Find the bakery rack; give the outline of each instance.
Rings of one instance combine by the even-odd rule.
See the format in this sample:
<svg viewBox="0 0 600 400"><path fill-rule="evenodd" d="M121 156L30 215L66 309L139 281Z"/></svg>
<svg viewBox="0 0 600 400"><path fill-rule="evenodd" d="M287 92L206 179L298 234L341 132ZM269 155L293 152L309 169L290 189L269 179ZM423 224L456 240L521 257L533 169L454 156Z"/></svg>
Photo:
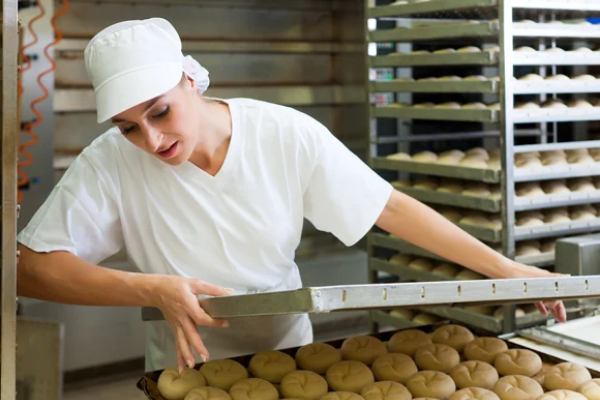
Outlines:
<svg viewBox="0 0 600 400"><path fill-rule="evenodd" d="M600 80L548 80L528 81L515 79L515 68L533 68L542 76L556 74L556 67L600 66L600 51L577 51L575 44L597 43L600 38L600 27L580 21L585 18L600 16L600 2L592 0L409 0L403 1L365 0L367 51L366 57L370 120L368 138L370 146L370 166L391 180L416 175L482 182L501 186L501 198L484 198L397 185L396 189L433 206L450 206L490 213L501 213L502 229L459 225L466 231L490 245L502 245L502 253L514 259L516 242L561 237L600 231L600 219L515 227L516 212L600 203L600 190L533 197L515 197L515 183L600 176L600 163L559 165L536 168L514 168L515 155L527 152L600 148L600 141L558 141L556 123L561 122L579 123L600 120L600 107L520 110L515 108L515 96L535 96L542 101L560 94L600 94ZM416 142L440 143L475 138L486 140L493 136L500 139L502 169L477 168L402 160L386 157L394 152L407 151ZM440 258L424 250L375 229L369 236L370 282L375 283L399 277L403 280L425 282L452 279L386 261L395 252L421 257ZM433 314L497 332L510 332L516 327L538 323L543 320L538 313L517 318L506 310L504 320L462 309L440 306L426 310ZM499 106L479 109L416 107L404 100L416 96L435 100L435 94L476 94L485 100L498 96ZM481 75L497 74L498 78L433 80L417 78L415 72L427 71L436 77L440 67L486 71ZM440 134L430 128L440 121L452 124L468 122L484 125L482 131L465 134ZM415 325L410 321L396 318L383 311L371 312L373 330L381 325L402 327ZM554 252L516 258L520 262L547 268L554 264ZM412 52L418 45L429 49L458 48L475 44L482 48L479 52ZM428 123L428 132L411 133L408 123ZM520 46L534 46L538 51L515 51ZM573 50L557 51L557 42L565 47ZM524 145L520 139L526 136L531 140ZM399 146L391 151L390 143Z"/></svg>

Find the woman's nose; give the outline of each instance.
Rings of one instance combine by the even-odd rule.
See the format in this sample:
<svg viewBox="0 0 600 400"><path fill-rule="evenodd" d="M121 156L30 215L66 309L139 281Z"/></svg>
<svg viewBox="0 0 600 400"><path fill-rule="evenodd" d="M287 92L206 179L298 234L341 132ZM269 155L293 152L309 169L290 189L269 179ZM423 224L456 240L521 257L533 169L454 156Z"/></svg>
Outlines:
<svg viewBox="0 0 600 400"><path fill-rule="evenodd" d="M142 130L144 135L145 143L147 150L154 153L158 151L162 140L162 134L157 130L150 126L146 126L142 128Z"/></svg>

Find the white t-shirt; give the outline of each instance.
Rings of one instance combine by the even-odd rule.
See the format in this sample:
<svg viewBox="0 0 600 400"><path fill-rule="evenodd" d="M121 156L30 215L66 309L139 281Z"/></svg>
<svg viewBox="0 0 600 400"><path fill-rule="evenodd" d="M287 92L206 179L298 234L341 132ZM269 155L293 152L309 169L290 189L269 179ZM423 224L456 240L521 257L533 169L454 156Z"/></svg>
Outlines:
<svg viewBox="0 0 600 400"><path fill-rule="evenodd" d="M68 251L95 264L126 247L130 260L143 272L198 278L214 284L235 289L236 293L251 293L300 288L302 283L293 257L301 237L303 218L307 218L318 229L332 233L346 245L352 245L365 235L380 216L393 188L354 155L322 125L310 117L293 109L248 99L227 100L232 116L232 135L229 149L222 167L214 177L188 162L174 168L129 143L116 128L109 130L85 149L68 170L26 228L19 235L19 242L37 252ZM213 359L252 353L263 350L301 345L312 341L312 331L307 316L231 319L229 329L199 328L201 335ZM147 352L147 370L153 370L176 365L173 333L165 321L148 323Z"/></svg>

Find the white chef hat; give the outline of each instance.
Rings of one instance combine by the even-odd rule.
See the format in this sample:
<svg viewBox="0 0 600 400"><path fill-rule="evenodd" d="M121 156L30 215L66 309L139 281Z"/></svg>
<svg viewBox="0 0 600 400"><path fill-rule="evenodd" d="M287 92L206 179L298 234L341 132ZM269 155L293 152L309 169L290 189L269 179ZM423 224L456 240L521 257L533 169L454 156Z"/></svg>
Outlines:
<svg viewBox="0 0 600 400"><path fill-rule="evenodd" d="M168 92L180 82L183 72L195 80L200 92L206 91L209 84L208 71L190 56L183 57L181 41L177 32L169 22L159 17L146 20L126 21L112 25L98 33L90 42L85 51L85 64L95 91L98 124L103 122L128 109Z"/></svg>

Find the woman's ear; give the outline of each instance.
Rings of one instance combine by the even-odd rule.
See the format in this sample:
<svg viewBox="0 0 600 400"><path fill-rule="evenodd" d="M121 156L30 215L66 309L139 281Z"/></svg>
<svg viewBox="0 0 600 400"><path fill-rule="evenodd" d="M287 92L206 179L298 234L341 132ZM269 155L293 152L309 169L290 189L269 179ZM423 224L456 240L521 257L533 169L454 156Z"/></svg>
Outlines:
<svg viewBox="0 0 600 400"><path fill-rule="evenodd" d="M185 85L186 89L190 89L194 91L198 90L197 89L197 87L196 83L193 78L184 73L183 75L182 83Z"/></svg>

